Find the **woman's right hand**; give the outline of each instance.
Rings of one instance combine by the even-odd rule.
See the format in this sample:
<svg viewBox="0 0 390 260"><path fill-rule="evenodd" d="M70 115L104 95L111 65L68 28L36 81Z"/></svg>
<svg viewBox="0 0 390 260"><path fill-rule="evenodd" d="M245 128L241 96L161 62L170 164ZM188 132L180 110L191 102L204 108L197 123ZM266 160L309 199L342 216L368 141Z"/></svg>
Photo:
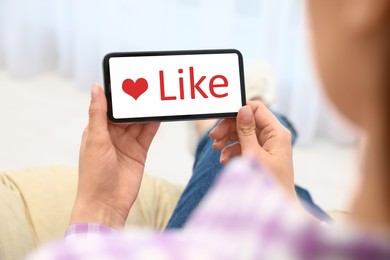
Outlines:
<svg viewBox="0 0 390 260"><path fill-rule="evenodd" d="M256 157L261 163L265 165L268 169L276 178L282 187L290 194L295 197L294 180L292 156L291 134L289 130L283 126L268 108L260 102L253 101L249 101L248 104L240 109L236 118L232 118L224 119L211 131L210 136L214 141L213 148L217 150L222 150L220 160L221 163L227 163L233 157L243 155L251 155ZM236 142L232 144L229 142Z"/></svg>

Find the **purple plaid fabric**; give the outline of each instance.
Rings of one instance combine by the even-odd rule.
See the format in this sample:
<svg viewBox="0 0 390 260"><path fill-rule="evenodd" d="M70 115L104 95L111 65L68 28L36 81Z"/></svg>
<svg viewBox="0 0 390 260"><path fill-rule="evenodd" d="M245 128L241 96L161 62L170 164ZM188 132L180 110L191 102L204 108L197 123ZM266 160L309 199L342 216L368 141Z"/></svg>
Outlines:
<svg viewBox="0 0 390 260"><path fill-rule="evenodd" d="M67 239L47 246L34 253L29 259L33 260L50 259L386 259L390 259L390 233L379 235L350 226L334 227L323 227L306 219L302 214L278 186L272 178L255 160L246 158L234 161L228 166L206 198L193 215L184 229L161 233L143 231L129 231L122 233L114 231L107 227L90 223L70 226L66 234Z"/></svg>
<svg viewBox="0 0 390 260"><path fill-rule="evenodd" d="M117 233L119 233L115 230L111 229L111 228L104 225L93 223L80 223L82 224L77 224L69 226L65 234L65 238L69 238L74 236L78 236L83 234L87 235L92 234L107 235Z"/></svg>

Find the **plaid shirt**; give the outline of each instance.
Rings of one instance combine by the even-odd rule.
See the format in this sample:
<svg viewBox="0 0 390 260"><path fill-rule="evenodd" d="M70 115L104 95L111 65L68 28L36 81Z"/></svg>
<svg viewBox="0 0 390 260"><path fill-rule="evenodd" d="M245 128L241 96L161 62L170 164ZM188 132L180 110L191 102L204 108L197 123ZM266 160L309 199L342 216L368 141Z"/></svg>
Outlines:
<svg viewBox="0 0 390 260"><path fill-rule="evenodd" d="M385 259L390 260L390 245L389 232L381 237L355 227L341 226L330 226L326 228L308 220L282 190L264 168L257 163L254 159L244 158L232 162L224 171L208 195L197 209L183 229L174 231L167 231L160 233L143 230L128 230L125 234L101 225L91 223L71 225L66 232L66 239L42 248L30 256L29 260L56 259Z"/></svg>

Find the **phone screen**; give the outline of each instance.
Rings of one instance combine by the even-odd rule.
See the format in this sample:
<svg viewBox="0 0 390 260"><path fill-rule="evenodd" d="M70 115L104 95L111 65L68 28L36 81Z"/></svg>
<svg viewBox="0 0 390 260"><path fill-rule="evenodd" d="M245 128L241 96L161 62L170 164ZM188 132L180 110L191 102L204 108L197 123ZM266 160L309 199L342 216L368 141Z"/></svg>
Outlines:
<svg viewBox="0 0 390 260"><path fill-rule="evenodd" d="M105 86L108 108L108 117L114 122L168 121L173 120L186 120L235 116L240 108L245 104L245 89L244 82L243 61L241 53L236 50L205 50L203 51L181 51L147 52L111 53L105 56L103 63Z"/></svg>

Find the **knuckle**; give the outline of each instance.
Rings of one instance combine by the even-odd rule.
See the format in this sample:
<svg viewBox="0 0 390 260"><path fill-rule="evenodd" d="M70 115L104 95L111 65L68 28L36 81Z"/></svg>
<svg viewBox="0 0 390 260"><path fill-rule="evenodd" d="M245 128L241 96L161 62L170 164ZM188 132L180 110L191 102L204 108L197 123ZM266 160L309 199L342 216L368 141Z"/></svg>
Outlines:
<svg viewBox="0 0 390 260"><path fill-rule="evenodd" d="M87 126L86 128L84 128L82 135L83 140L85 138L87 138L89 130Z"/></svg>
<svg viewBox="0 0 390 260"><path fill-rule="evenodd" d="M287 141L291 141L292 135L291 133L287 128L283 127L280 132L280 135L283 140Z"/></svg>
<svg viewBox="0 0 390 260"><path fill-rule="evenodd" d="M89 117L91 118L96 117L99 113L98 108L97 110L94 106L90 106L89 109Z"/></svg>
<svg viewBox="0 0 390 260"><path fill-rule="evenodd" d="M256 133L256 128L255 124L249 124L245 125L241 125L239 128L240 134L243 136L248 136L252 135Z"/></svg>
<svg viewBox="0 0 390 260"><path fill-rule="evenodd" d="M104 146L106 143L106 139L103 137L99 135L94 135L87 139L87 146L92 147L98 148Z"/></svg>

